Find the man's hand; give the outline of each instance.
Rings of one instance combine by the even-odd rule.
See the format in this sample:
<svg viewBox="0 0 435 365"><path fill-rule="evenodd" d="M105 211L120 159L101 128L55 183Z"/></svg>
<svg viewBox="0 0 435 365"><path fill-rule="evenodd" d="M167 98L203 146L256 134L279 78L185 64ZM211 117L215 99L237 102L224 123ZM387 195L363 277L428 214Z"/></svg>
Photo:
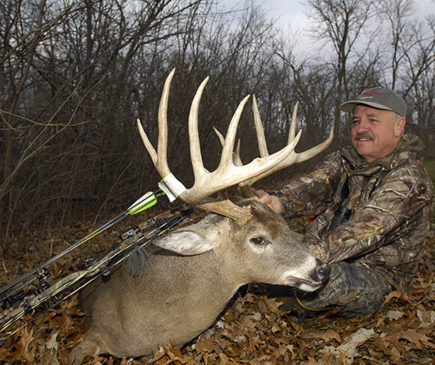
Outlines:
<svg viewBox="0 0 435 365"><path fill-rule="evenodd" d="M268 193L263 190L259 189L257 190L253 188L251 188L251 192L252 191L254 195L256 195L258 199L269 207L275 212L279 214L283 213L282 212L282 205L280 200L277 196L268 194Z"/></svg>

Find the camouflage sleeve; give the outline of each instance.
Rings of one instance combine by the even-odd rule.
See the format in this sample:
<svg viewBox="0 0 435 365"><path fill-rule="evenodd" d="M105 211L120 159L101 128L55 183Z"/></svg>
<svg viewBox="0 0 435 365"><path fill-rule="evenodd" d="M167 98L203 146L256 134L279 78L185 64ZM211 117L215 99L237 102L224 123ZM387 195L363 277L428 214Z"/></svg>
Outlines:
<svg viewBox="0 0 435 365"><path fill-rule="evenodd" d="M276 190L270 191L270 194L276 195L280 198L283 208L283 216L288 217L295 217L312 215L316 215L324 210L333 202L333 198L340 178L340 171L341 159L339 151L330 154L320 163L316 167L311 173L293 179L287 184Z"/></svg>
<svg viewBox="0 0 435 365"><path fill-rule="evenodd" d="M381 184L373 193L370 199L353 213L349 221L341 225L328 235L325 241L315 248L315 252L322 259L330 263L358 257L377 249L383 245L407 234L419 224L418 220L422 220L422 211L426 212L430 206L433 192L432 184L424 169L418 166L419 162L411 163L405 166L394 170L384 177Z"/></svg>

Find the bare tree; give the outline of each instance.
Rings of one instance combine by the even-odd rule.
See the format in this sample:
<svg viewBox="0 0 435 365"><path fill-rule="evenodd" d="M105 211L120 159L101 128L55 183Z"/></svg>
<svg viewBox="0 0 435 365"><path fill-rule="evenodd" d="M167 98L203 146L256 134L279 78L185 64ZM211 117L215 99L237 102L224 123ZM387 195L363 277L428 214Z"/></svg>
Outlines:
<svg viewBox="0 0 435 365"><path fill-rule="evenodd" d="M2 172L0 216L5 228L1 231L7 234L12 223L26 225L41 216L49 209L53 223L57 224L71 212L73 201L95 201L100 204L112 196L119 186L123 186L120 175L125 174L131 161L131 149L121 152L114 152L114 141L121 146L118 151L130 142L120 142L118 130L130 126L137 114L130 101L138 87L135 77L135 65L139 51L171 38L183 31L181 22L188 23L190 14L205 0L152 0L140 3L96 0L68 1L61 3L49 0L25 2L12 0L0 4L0 37L4 47L0 47L0 94L5 96L0 100L2 122L1 167Z"/></svg>
<svg viewBox="0 0 435 365"><path fill-rule="evenodd" d="M68 125L63 124L59 125L53 122L55 115L49 121L37 122L29 118L19 116L28 101L25 96L31 88L30 80L36 57L37 52L49 29L55 26L72 12L72 7L66 7L52 17L47 18L47 5L46 0L41 0L37 2L31 2L11 1L4 4L0 7L3 26L0 35L4 46L0 52L1 80L3 97L0 101L0 107L3 125L2 132L4 158L2 160L2 183L0 189L0 217L4 217L8 206L13 206L15 199L12 194L12 184L23 165L30 160L44 148L59 131ZM26 131L29 127L35 131L29 135ZM6 221L0 221L0 225Z"/></svg>
<svg viewBox="0 0 435 365"><path fill-rule="evenodd" d="M367 24L369 20L373 18L375 9L375 1L371 0L307 0L306 3L311 10L311 18L313 21L313 36L320 40L324 40L327 44L331 44L334 56L332 65L335 71L335 78L334 82L335 86L334 92L336 96L335 107L336 135L340 138L344 137L341 132L340 118L338 106L343 100L349 98L349 84L348 80L350 74L349 63L352 56L358 48L364 54L371 39L363 38L364 32L364 28Z"/></svg>
<svg viewBox="0 0 435 365"><path fill-rule="evenodd" d="M391 56L389 57L391 60L391 88L395 89L398 78L401 65L405 56L402 51L402 43L408 43L403 37L409 38L409 31L407 31L409 27L409 22L410 16L413 12L412 1L408 0L388 0L380 3L381 7L380 18L387 18L390 30L391 50Z"/></svg>
<svg viewBox="0 0 435 365"><path fill-rule="evenodd" d="M402 77L402 81L407 87L404 92L410 102L411 106L410 110L414 112L408 117L418 128L417 132L423 140L428 148L428 157L435 157L433 146L435 142L435 41L435 17L428 18L427 27L420 27L414 28L415 41L415 49L411 51L404 51L407 67L405 72Z"/></svg>
<svg viewBox="0 0 435 365"><path fill-rule="evenodd" d="M433 100L434 96L435 35L435 16L427 16L422 19L418 19L413 16L413 0L390 0L381 3L380 17L388 19L387 42L383 46L385 58L391 60L390 73L385 75L386 81L392 89L398 89L409 103L408 128L413 132L419 134L429 147L433 144L435 125Z"/></svg>

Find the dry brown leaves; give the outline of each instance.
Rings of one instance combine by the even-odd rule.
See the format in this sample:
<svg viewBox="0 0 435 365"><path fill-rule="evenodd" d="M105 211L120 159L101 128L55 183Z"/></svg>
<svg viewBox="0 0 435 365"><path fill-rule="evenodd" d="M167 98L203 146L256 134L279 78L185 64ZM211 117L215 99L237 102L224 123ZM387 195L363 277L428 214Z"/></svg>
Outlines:
<svg viewBox="0 0 435 365"><path fill-rule="evenodd" d="M145 360L133 359L115 359L109 356L97 356L88 360L87 364L120 364L124 365L153 364L158 365L175 364L281 364L285 363L318 364L432 364L435 350L434 337L435 310L434 305L434 258L435 238L433 232L428 241L427 250L409 296L396 291L389 295L382 310L372 316L350 319L335 318L327 315L298 324L278 309L280 303L265 296L251 293L238 297L222 317L218 319L215 325L190 344L181 349L165 343L156 350L152 359ZM66 365L68 351L81 340L87 328L85 318L77 307L77 295L68 301L61 303L57 308L36 318L33 324L26 327L0 345L0 364L47 364ZM27 253L23 255L14 244L2 253L1 272L1 285L5 284L21 273L30 269L35 262L43 262L62 241L48 243L46 247L41 247L39 242L47 242L47 237L33 237L26 244ZM60 278L84 258L75 254L54 266L55 275ZM111 237L92 243L100 250ZM78 237L80 229L72 228L68 234ZM43 250L42 256L37 256Z"/></svg>

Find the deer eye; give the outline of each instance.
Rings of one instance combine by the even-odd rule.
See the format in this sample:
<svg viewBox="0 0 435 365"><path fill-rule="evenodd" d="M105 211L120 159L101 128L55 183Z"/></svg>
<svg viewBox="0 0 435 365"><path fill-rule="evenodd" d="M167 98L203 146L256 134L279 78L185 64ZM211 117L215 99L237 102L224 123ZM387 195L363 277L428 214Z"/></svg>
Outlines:
<svg viewBox="0 0 435 365"><path fill-rule="evenodd" d="M263 237L259 236L257 237L251 238L250 241L256 245L263 245L267 243L267 242Z"/></svg>

